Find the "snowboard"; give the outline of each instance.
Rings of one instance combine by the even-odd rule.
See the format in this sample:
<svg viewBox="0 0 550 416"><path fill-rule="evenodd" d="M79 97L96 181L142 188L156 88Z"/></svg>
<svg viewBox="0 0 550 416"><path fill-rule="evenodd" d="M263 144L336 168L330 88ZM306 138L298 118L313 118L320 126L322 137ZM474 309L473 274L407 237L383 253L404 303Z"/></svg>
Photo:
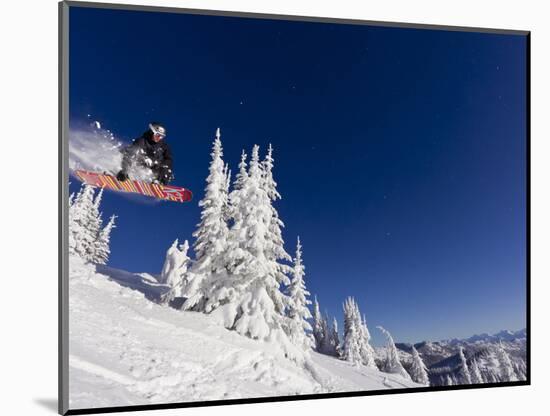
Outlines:
<svg viewBox="0 0 550 416"><path fill-rule="evenodd" d="M111 175L81 170L77 170L73 173L84 183L95 187L131 193L135 193L159 199L183 203L192 200L192 191L181 187L166 185L149 183L142 181L129 179L125 181L120 181L115 177Z"/></svg>

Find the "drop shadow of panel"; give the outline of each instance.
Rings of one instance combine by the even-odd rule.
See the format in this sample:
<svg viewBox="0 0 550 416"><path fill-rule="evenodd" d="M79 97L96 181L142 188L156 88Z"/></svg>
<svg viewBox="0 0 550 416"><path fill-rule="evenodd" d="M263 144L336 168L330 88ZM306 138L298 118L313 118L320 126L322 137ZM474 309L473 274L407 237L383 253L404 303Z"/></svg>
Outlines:
<svg viewBox="0 0 550 416"><path fill-rule="evenodd" d="M58 408L58 400L53 398L35 398L34 401L35 403L52 412L57 414Z"/></svg>

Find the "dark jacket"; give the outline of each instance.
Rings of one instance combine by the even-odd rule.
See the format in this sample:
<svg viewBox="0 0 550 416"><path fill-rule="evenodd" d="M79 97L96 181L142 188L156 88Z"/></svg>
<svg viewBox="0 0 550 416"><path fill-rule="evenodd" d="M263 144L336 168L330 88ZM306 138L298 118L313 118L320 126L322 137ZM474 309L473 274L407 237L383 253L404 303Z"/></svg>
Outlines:
<svg viewBox="0 0 550 416"><path fill-rule="evenodd" d="M173 179L172 168L172 157L170 148L164 139L156 143L152 140L152 131L147 131L140 137L134 140L132 144L125 148L123 152L122 171L127 173L130 166L135 164L151 168L154 175L154 179L163 184L167 184Z"/></svg>

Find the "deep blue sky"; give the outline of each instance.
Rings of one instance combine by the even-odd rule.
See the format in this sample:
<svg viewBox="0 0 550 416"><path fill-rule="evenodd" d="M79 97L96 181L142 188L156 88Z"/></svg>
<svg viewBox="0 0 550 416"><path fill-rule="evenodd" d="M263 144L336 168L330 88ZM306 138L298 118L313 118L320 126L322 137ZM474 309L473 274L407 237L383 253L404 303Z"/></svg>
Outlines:
<svg viewBox="0 0 550 416"><path fill-rule="evenodd" d="M226 160L236 172L241 150L257 143L264 152L269 142L275 147L275 174L283 200L276 205L285 224L286 250L293 254L297 234L302 238L308 289L319 297L322 309L341 319L341 305L347 295L355 295L378 344L380 337L375 325L384 325L400 342L468 336L474 333L525 327L526 193L525 37L519 36L279 21L106 10L71 7L70 20L70 113L72 126L87 120L88 113L126 142L139 135L152 119L165 123L175 158L176 184L192 189L196 198L191 204L151 203L109 192L103 200L104 214L119 214L118 227L113 231L111 265L133 271L160 272L166 250L175 238L190 239L200 216L197 201L202 198L214 129L221 127Z"/></svg>

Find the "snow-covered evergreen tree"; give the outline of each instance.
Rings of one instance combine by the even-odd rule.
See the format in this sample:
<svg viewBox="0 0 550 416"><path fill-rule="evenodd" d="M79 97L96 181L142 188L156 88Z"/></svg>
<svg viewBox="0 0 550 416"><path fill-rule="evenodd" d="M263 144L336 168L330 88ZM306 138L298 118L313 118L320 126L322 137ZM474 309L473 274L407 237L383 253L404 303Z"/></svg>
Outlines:
<svg viewBox="0 0 550 416"><path fill-rule="evenodd" d="M105 247L104 244L99 242L100 237L101 238L103 222L102 217L102 213L100 212L100 208L104 190L101 187L95 196L93 202L93 206L91 210L91 216L90 227L96 239L90 248L90 262L98 264L104 264ZM110 252L109 247L106 249ZM109 230L108 229L110 235L110 228Z"/></svg>
<svg viewBox="0 0 550 416"><path fill-rule="evenodd" d="M100 211L100 207L102 200L103 196L103 192L104 192L103 188L100 188L97 194L95 195L93 203L94 209L94 213L99 213Z"/></svg>
<svg viewBox="0 0 550 416"><path fill-rule="evenodd" d="M375 352L373 348L370 344L371 337L367 326L366 319L364 315L361 322L360 316L360 312L357 304L355 304L356 313L356 317L359 321L361 332L361 340L360 345L362 361L363 365L375 369L377 368L375 361Z"/></svg>
<svg viewBox="0 0 550 416"><path fill-rule="evenodd" d="M260 165L261 179L261 187L268 197L268 207L270 212L264 252L271 272L276 281L280 284L288 285L290 283L288 275L292 273L291 267L284 263L292 261L291 257L284 248L284 241L282 235L283 222L280 218L277 210L274 204L282 197L277 190L277 184L273 176L274 161L273 156L273 149L270 143L266 156ZM283 301L289 298L283 297ZM284 309L289 305L283 305Z"/></svg>
<svg viewBox="0 0 550 416"><path fill-rule="evenodd" d="M328 343L330 350L330 354L336 357L340 357L341 352L340 345L340 341L338 331L338 324L336 318L333 318L332 326L330 327L328 339Z"/></svg>
<svg viewBox="0 0 550 416"><path fill-rule="evenodd" d="M315 342L315 347L318 352L323 352L324 348L325 335L324 330L325 326L323 322L324 320L321 314L320 310L319 303L315 295L313 306L313 335Z"/></svg>
<svg viewBox="0 0 550 416"><path fill-rule="evenodd" d="M349 297L344 304L344 336L340 351L342 359L353 362L357 364L361 364L371 368L377 368L375 362L375 354L374 350L370 344L370 333L367 326L365 317L361 318L361 314L358 305L353 298Z"/></svg>
<svg viewBox="0 0 550 416"><path fill-rule="evenodd" d="M458 382L461 384L472 384L472 381L470 373L464 353L464 350L462 346L459 349L459 357L460 361L458 373Z"/></svg>
<svg viewBox="0 0 550 416"><path fill-rule="evenodd" d="M113 228L116 228L115 223L116 216L112 215L109 220L106 226L101 229L97 238L95 242L94 253L94 262L98 264L107 264L111 252L110 247L110 235Z"/></svg>
<svg viewBox="0 0 550 416"><path fill-rule="evenodd" d="M183 288L188 298L184 305L185 309L203 310L206 299L204 291L221 275L225 273L224 253L226 249L228 230L224 212L226 199L225 195L227 188L227 175L224 171L223 152L220 129L218 128L216 132L211 154L211 160L204 197L199 203L201 209L201 221L193 235L196 239L194 244L195 260L190 275L194 278ZM203 279L208 279L210 283L205 285Z"/></svg>
<svg viewBox="0 0 550 416"><path fill-rule="evenodd" d="M288 314L290 321L289 335L291 340L294 344L302 347L305 349L309 349L313 347L313 341L309 333L313 329L308 321L312 316L308 306L312 302L308 299L309 293L306 288L304 278L305 272L305 268L302 262L302 247L299 236L297 240L296 252L292 269L292 278L288 290L289 297Z"/></svg>
<svg viewBox="0 0 550 416"><path fill-rule="evenodd" d="M87 226L89 219L89 214L93 205L94 192L92 187L84 184L74 198L69 211L69 253L80 257L85 260L87 256L89 247L95 239L95 236L91 234Z"/></svg>
<svg viewBox="0 0 550 416"><path fill-rule="evenodd" d="M324 354L329 355L333 355L333 352L330 345L330 334L329 319L328 314L325 310L325 313L322 319L322 331L324 335L324 338L322 344L323 347L321 352Z"/></svg>
<svg viewBox="0 0 550 416"><path fill-rule="evenodd" d="M508 354L504 348L501 341L497 347L497 356L500 367L500 381L518 381L512 363Z"/></svg>
<svg viewBox="0 0 550 416"><path fill-rule="evenodd" d="M78 233L75 231L81 226L76 221L76 210L74 206L76 199L79 194L83 192L83 188L81 188L77 194L72 193L69 198L68 223L68 247L69 255L74 256L78 255L76 249L78 238Z"/></svg>
<svg viewBox="0 0 550 416"><path fill-rule="evenodd" d="M523 381L527 379L527 369L525 363L523 359L519 357L516 357L514 361L512 361L513 367L514 367L514 371L518 379Z"/></svg>
<svg viewBox="0 0 550 416"><path fill-rule="evenodd" d="M228 192L227 201L227 235L225 239L225 248L222 254L225 267L225 273L219 273L215 275L210 274L207 279L202 285L202 289L211 300L208 307L202 306L199 310L209 313L221 304L227 303L232 299L236 298L243 287L244 282L239 282L239 267L244 264L247 254L243 249L244 242L248 239L247 229L242 226L251 209L247 194L248 190L249 174L247 168L247 155L243 149L238 171L233 184L233 189L229 193L228 175L225 178L225 188ZM191 280L191 286L201 287L197 283L198 279L194 278L195 268L188 272ZM186 301L183 309L188 309L192 301ZM198 289L186 291L192 293ZM226 327L230 322L225 322Z"/></svg>
<svg viewBox="0 0 550 416"><path fill-rule="evenodd" d="M386 353L386 357L383 366L382 371L390 373L398 374L407 379L411 379L409 375L402 365L399 358L398 352L393 339L390 333L385 329L381 326L376 327L386 336L387 340Z"/></svg>
<svg viewBox="0 0 550 416"><path fill-rule="evenodd" d="M410 373L412 380L417 383L425 385L429 385L429 380L428 371L420 355L416 349L413 344L412 349L412 363Z"/></svg>
<svg viewBox="0 0 550 416"><path fill-rule="evenodd" d="M241 159L239 165L239 171L236 176L235 180L233 184L233 189L230 193L228 198L229 206L229 216L233 223L237 220L242 220L243 213L240 209L243 203L242 199L245 197L244 190L245 183L248 179L247 162L247 153L243 150L241 154Z"/></svg>
<svg viewBox="0 0 550 416"><path fill-rule="evenodd" d="M482 384L484 381L476 358L474 356L471 361L470 371L472 384Z"/></svg>
<svg viewBox="0 0 550 416"><path fill-rule="evenodd" d="M282 236L282 229L285 225L280 218L276 209L273 203L282 198L277 189L277 184L273 176L274 159L273 158L273 149L270 143L268 152L262 163L263 182L263 186L271 202L270 206L271 216L269 223L268 243L267 252L268 258L276 260L281 260L292 261L291 256L284 250L284 242ZM279 272L285 274L289 271L287 265L279 264Z"/></svg>
<svg viewBox="0 0 550 416"><path fill-rule="evenodd" d="M183 244L179 244L178 239L176 239L167 251L162 270L159 278L159 282L168 285L169 289L165 296L162 297L163 302L168 303L176 297L182 296L182 291L187 282L187 273L188 265L190 260L188 256L189 243L186 239Z"/></svg>
<svg viewBox="0 0 550 416"><path fill-rule="evenodd" d="M343 308L344 310L344 336L341 349L342 359L350 362L356 365L359 365L363 363L362 351L363 335L364 337L363 330L357 315L357 309L356 304L353 298L350 297L345 300Z"/></svg>
<svg viewBox="0 0 550 416"><path fill-rule="evenodd" d="M225 181L224 186L222 190L222 211L224 220L226 223L230 221L231 215L229 204L229 197L231 177L231 171L227 163L224 167L223 175L224 173Z"/></svg>
<svg viewBox="0 0 550 416"><path fill-rule="evenodd" d="M100 214L98 209L99 205L95 203L98 199L101 200L101 192L98 198L94 199L94 188L88 185L84 185L75 197L70 209L69 217L70 221L69 228L69 253L78 256L88 262L93 262L96 260L95 253L95 243L98 237L101 227L101 221Z"/></svg>
<svg viewBox="0 0 550 416"><path fill-rule="evenodd" d="M94 188L88 185L84 184L76 195L72 193L69 199L69 254L73 256L77 256L89 263L102 264L106 264L110 254L110 234L114 226L116 216L112 216L106 226L102 227L102 215L99 209L102 199L103 192L102 188L96 195Z"/></svg>
<svg viewBox="0 0 550 416"><path fill-rule="evenodd" d="M498 369L491 367L487 368L485 368L483 373L482 374L485 381L485 382L490 383L496 383L504 380L500 380L500 374L498 373Z"/></svg>
<svg viewBox="0 0 550 416"><path fill-rule="evenodd" d="M281 274L277 262L272 256L272 248L269 227L272 215L271 202L264 185L264 174L262 164L259 159L259 148L256 144L253 149L247 177L242 181L239 198L231 198L233 222L227 237L228 242L222 256L223 269L218 268L209 273L210 277L207 285L201 285L208 291L204 296L204 303L200 310L210 314L228 328L255 339L276 341L284 349L288 356L304 355L290 341L285 331L288 327L288 318L284 313L289 301L281 290L281 285L290 283L286 275ZM223 177L223 165L220 165L220 176Z"/></svg>

